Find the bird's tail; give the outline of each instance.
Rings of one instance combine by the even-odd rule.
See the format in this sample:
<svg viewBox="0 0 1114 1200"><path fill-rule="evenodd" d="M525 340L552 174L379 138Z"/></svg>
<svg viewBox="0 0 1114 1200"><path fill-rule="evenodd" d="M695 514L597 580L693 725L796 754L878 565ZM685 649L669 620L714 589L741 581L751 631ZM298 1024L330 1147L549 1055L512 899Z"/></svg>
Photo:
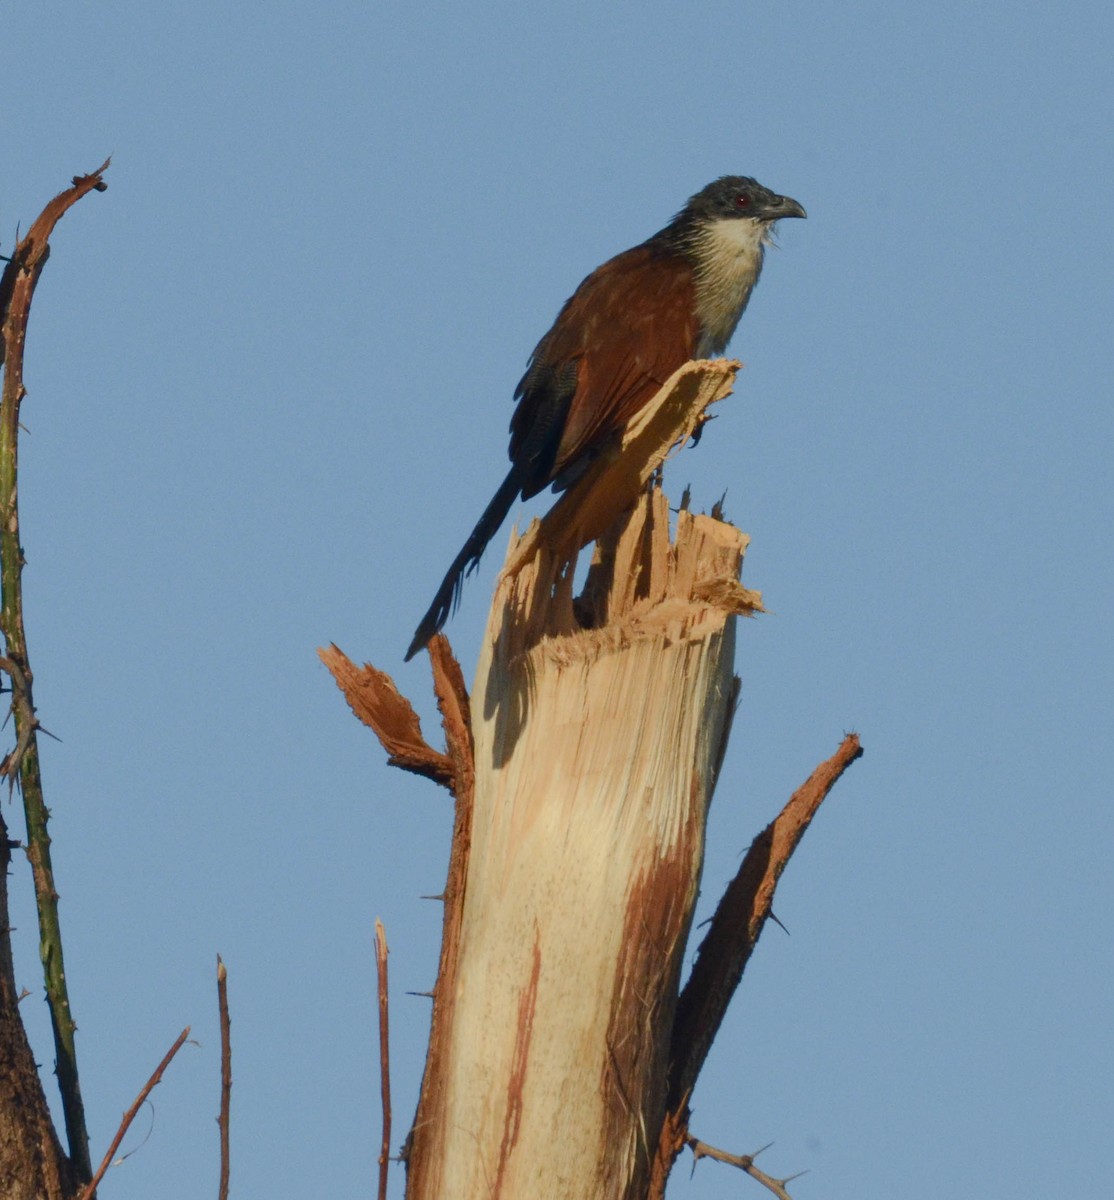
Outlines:
<svg viewBox="0 0 1114 1200"><path fill-rule="evenodd" d="M482 553L505 519L522 488L521 470L513 465L508 475L488 505L459 553L454 560L438 590L429 609L419 624L405 657L408 662L444 625L458 604L464 577L479 563Z"/></svg>

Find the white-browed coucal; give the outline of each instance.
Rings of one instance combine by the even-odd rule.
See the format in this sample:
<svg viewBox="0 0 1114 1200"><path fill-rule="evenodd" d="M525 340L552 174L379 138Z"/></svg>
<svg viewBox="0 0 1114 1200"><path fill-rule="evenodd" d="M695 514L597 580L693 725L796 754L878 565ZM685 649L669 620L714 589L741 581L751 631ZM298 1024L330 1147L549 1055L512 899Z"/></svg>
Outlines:
<svg viewBox="0 0 1114 1200"><path fill-rule="evenodd" d="M449 569L406 654L407 661L443 627L457 601L464 576L474 568L518 496L530 498L552 483L558 491L583 469L686 361L722 354L759 278L773 224L780 218L807 216L798 201L772 192L747 176L724 176L697 193L663 230L600 266L581 283L531 355L526 372L515 391L516 408L510 424L510 471Z"/></svg>

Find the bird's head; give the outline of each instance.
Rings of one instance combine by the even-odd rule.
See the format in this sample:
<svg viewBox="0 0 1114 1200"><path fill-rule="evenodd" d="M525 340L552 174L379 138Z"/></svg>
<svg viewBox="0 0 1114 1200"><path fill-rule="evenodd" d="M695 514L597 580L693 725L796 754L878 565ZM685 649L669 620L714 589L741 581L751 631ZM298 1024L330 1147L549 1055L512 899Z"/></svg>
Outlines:
<svg viewBox="0 0 1114 1200"><path fill-rule="evenodd" d="M807 216L802 205L794 199L774 193L749 176L723 176L694 195L671 223L654 240L671 252L679 252L691 265L696 277L696 314L700 333L696 348L699 358L724 352L761 272L766 245L771 244L773 228L780 218Z"/></svg>
<svg viewBox="0 0 1114 1200"><path fill-rule="evenodd" d="M792 198L774 193L751 177L739 176L724 176L708 185L690 199L676 219L690 225L700 225L723 220L747 220L768 225L780 219L790 217L805 218L807 214L801 204Z"/></svg>

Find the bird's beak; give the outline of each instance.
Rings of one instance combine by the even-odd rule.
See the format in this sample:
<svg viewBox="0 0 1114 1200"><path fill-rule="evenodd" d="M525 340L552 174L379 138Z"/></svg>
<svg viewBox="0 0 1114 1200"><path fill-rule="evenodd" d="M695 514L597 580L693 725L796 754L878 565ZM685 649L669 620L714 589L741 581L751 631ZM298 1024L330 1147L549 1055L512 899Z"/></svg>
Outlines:
<svg viewBox="0 0 1114 1200"><path fill-rule="evenodd" d="M775 196L769 202L763 215L766 220L772 221L791 217L806 218L807 214L803 206L795 200L786 196Z"/></svg>

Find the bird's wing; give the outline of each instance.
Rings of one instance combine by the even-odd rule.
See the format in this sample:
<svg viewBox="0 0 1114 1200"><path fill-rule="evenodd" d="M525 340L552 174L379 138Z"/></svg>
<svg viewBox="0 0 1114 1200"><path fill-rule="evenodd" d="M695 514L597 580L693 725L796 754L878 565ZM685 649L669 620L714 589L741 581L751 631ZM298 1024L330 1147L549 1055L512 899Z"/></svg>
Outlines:
<svg viewBox="0 0 1114 1200"><path fill-rule="evenodd" d="M552 329L539 344L515 395L519 402L512 421L511 457L516 463L532 455L536 467L524 495L531 495L599 448L651 399L677 368L693 356L697 339L694 278L687 260L645 244L616 257L586 279L560 313Z"/></svg>

